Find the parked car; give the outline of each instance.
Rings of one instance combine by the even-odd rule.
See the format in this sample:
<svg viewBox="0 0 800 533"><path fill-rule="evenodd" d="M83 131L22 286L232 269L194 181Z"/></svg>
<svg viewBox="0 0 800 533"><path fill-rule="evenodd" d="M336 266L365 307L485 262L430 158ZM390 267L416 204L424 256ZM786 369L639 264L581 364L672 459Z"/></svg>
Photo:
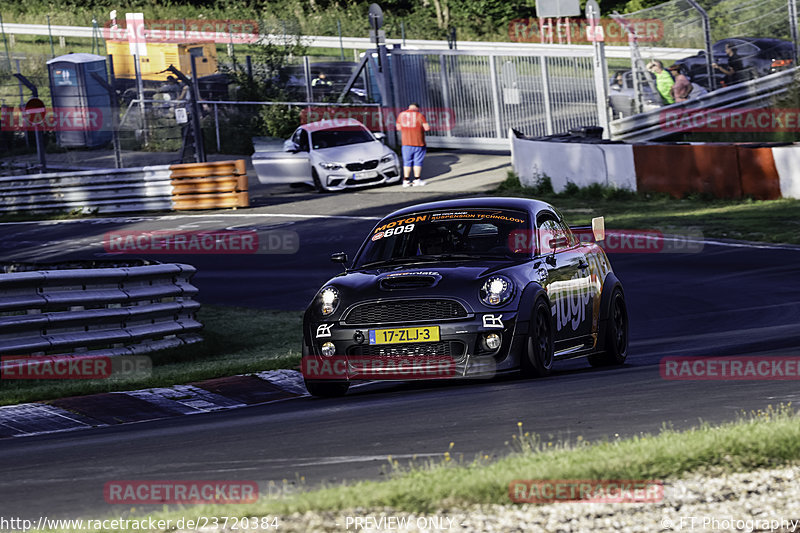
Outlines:
<svg viewBox="0 0 800 533"><path fill-rule="evenodd" d="M730 44L741 59L744 67L744 72L740 73L740 79L746 80L758 78L794 66L793 42L771 38L738 37L723 39L713 44L712 48L713 62L728 67L728 57L725 51L726 44ZM675 64L681 65L692 81L706 88L711 89L707 74L706 51L699 51L696 55L678 60ZM722 87L725 76L721 71L714 69L713 74L717 88Z"/></svg>
<svg viewBox="0 0 800 533"><path fill-rule="evenodd" d="M252 161L260 182L265 184L294 183L306 183L321 191L341 190L388 183L398 183L401 179L399 158L391 149L383 144L383 134L370 132L361 122L351 118L313 122L299 127L288 140L284 141L282 147L271 145L257 145Z"/></svg>
<svg viewBox="0 0 800 533"><path fill-rule="evenodd" d="M385 216L367 235L350 266L345 252L333 254L330 260L346 264L345 271L324 283L306 310L303 322L302 369L307 389L314 396L338 396L346 393L352 380L388 380L487 377L506 372L520 372L525 377L548 376L556 361L586 356L593 366L621 365L628 354L628 320L624 291L603 250L596 243L579 240L554 206L538 200L514 198L471 198L428 203L405 208ZM593 221L591 231L596 242L605 238L601 216Z"/></svg>
<svg viewBox="0 0 800 533"><path fill-rule="evenodd" d="M622 118L636 114L635 97L632 70L621 70L614 73L610 82L609 103L614 118ZM649 111L657 108L661 106L662 102L660 95L652 90L650 86L647 82L647 77L655 84L655 78L652 73L645 71L639 71L639 86L643 96L643 111Z"/></svg>

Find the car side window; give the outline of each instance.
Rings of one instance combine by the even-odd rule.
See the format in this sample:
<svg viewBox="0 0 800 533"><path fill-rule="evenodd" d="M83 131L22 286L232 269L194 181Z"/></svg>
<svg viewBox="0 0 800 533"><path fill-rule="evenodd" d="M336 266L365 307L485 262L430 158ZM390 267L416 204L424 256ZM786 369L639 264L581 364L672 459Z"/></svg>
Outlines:
<svg viewBox="0 0 800 533"><path fill-rule="evenodd" d="M537 225L537 237L540 254L545 255L553 252L557 253L562 250L571 247L574 243L574 239L571 230L562 221L557 219L555 215L551 214L544 214L539 217Z"/></svg>
<svg viewBox="0 0 800 533"><path fill-rule="evenodd" d="M300 128L295 133L292 140L298 147L299 151L308 152L309 148L308 134L304 129Z"/></svg>

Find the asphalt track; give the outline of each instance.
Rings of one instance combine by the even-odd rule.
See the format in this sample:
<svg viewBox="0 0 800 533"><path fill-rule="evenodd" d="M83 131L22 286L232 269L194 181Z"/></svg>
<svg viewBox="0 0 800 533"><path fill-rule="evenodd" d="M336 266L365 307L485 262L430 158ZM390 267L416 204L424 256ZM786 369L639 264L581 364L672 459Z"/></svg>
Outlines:
<svg viewBox="0 0 800 533"><path fill-rule="evenodd" d="M740 412L800 399L796 381L667 381L660 377L658 363L663 356L800 355L800 286L798 282L800 247L759 247L706 243L699 254L612 254L612 265L625 287L630 316L631 341L629 361L622 369L592 370L582 360L560 363L554 376L534 381L511 377L457 384L371 384L355 389L343 399L323 400L307 398L222 412L58 434L0 440L0 514L30 518L41 516L95 518L129 512L128 507L105 504L102 485L111 480L148 479L218 479L258 481L264 494L269 483L304 477L306 487L348 479L382 478L388 454L401 460L413 456L442 455L454 441L454 452L469 458L480 452L496 456L506 453L518 422L547 438L613 438L660 430L665 421L680 429L702 420L714 422L734 419ZM155 257L161 260L188 262L199 267L196 282L203 302L270 308L301 309L323 281L339 270L326 259L334 251L354 252L366 230L375 222L371 218L410 201L411 196L395 195L350 198L355 208L342 207L342 195L303 199L311 203L299 210L280 202L247 212L183 216L167 220L24 223L0 225L0 260L89 258L102 257L102 233L111 229L198 228L213 225L279 227L298 232L301 251L294 255ZM325 212L342 218L307 218Z"/></svg>

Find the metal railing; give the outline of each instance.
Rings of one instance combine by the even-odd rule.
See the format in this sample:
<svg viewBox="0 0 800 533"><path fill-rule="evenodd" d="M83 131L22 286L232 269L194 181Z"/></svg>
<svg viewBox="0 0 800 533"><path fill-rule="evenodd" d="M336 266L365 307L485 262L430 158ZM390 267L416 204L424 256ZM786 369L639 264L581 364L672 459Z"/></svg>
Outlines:
<svg viewBox="0 0 800 533"><path fill-rule="evenodd" d="M78 210L85 212L108 213L242 207L249 206L248 184L244 160L150 166L138 168L106 169L0 177L0 213L34 211L38 212Z"/></svg>
<svg viewBox="0 0 800 533"><path fill-rule="evenodd" d="M677 133L674 128L664 127L669 114L690 113L695 119L700 120L707 115L730 109L768 107L771 103L773 98L785 93L794 82L798 69L794 68L756 79L740 83L711 92L697 98L674 104L636 115L612 121L610 125L611 139L632 142L645 141L658 139Z"/></svg>
<svg viewBox="0 0 800 533"><path fill-rule="evenodd" d="M559 49L566 53L580 53L593 48L589 45L556 45L533 43L478 41L459 41L458 50L506 52L513 53L521 51L531 52L535 51ZM52 25L49 29L46 25L4 23L5 32L9 34L93 38L94 27L88 27ZM341 48L357 50L366 50L375 46L369 38L329 36L302 36L302 43L311 48ZM430 50L449 50L449 41L409 39L386 39L387 44L400 45L407 49ZM209 38L220 44L227 44L233 41L240 43L253 40L254 34L218 32L207 34ZM699 51L699 48L653 48L653 53L664 59L678 59L695 54ZM606 55L611 58L629 58L630 53L627 46L606 46ZM269 34L257 36L271 42L281 42L286 36Z"/></svg>
<svg viewBox="0 0 800 533"><path fill-rule="evenodd" d="M186 264L155 264L144 261L119 264L105 263L46 265L24 264L0 264L0 289L0 355L35 355L101 353L105 355L132 355L202 341L198 333L203 325L195 319L200 304L192 298L199 292L190 282L197 269Z"/></svg>

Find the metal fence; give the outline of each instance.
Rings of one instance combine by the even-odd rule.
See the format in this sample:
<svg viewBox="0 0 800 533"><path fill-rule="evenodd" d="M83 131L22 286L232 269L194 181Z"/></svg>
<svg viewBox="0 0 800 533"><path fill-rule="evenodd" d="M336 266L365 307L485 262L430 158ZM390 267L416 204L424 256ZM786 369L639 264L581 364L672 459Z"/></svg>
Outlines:
<svg viewBox="0 0 800 533"><path fill-rule="evenodd" d="M499 53L456 50L391 50L396 106L402 108L415 101L425 108L447 110L454 119L450 128L439 128L429 134L428 144L435 147L458 148L508 148L508 131L510 127L533 137L568 131L573 128L597 124L597 115L591 49L542 47L538 49L515 53Z"/></svg>

